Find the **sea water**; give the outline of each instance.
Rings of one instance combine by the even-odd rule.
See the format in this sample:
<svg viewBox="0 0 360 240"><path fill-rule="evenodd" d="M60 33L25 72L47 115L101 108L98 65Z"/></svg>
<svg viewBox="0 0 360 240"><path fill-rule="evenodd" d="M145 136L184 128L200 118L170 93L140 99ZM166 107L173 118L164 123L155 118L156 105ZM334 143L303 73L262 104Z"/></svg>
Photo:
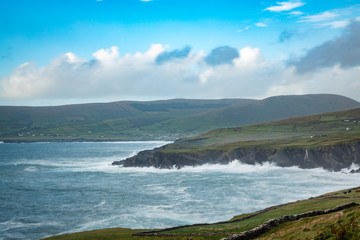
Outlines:
<svg viewBox="0 0 360 240"><path fill-rule="evenodd" d="M331 191L360 186L360 174L350 174L338 172L330 172L320 169L303 170L296 167L283 168L268 163L261 165L247 165L234 161L227 165L205 165L197 167L188 167L178 170L169 170L150 168L125 168L110 165L114 161L131 156L142 150L161 146L167 142L110 142L105 143L50 143L0 144L0 239L38 239L54 235L97 229L119 227L140 229L145 228L160 228L197 223L208 223L227 220L238 214L251 212L274 205L307 198Z"/></svg>

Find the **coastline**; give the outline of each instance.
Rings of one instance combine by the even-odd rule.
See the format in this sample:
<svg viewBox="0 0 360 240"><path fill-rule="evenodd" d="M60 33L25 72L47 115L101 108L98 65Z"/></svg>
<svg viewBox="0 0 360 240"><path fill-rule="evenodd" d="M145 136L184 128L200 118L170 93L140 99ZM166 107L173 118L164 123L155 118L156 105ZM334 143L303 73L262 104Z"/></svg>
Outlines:
<svg viewBox="0 0 360 240"><path fill-rule="evenodd" d="M180 169L186 166L199 166L205 164L227 164L235 160L241 161L241 163L253 165L257 163L261 164L267 162L274 163L281 167L289 167L296 166L303 169L322 168L329 171L340 171L343 169L348 168L353 164L360 165L360 142L358 141L355 143L342 143L328 146L308 147L303 147L289 146L284 149L256 147L237 147L232 149L219 147L217 148L202 149L201 151L191 151L192 149L185 151L167 150L172 145L167 145L150 150L144 150L133 156L121 161L114 161L111 165L121 165L124 167L152 167L165 169L169 169L173 168Z"/></svg>
<svg viewBox="0 0 360 240"><path fill-rule="evenodd" d="M134 139L130 140L118 139L91 139L81 138L77 138L75 139L44 139L38 140L40 139L34 140L28 139L24 140L16 139L4 139L0 140L0 144L3 143L47 143L56 143L77 142L160 142L164 142L165 144L170 143L174 141L173 139L167 139L163 140L157 139L137 139L139 140Z"/></svg>

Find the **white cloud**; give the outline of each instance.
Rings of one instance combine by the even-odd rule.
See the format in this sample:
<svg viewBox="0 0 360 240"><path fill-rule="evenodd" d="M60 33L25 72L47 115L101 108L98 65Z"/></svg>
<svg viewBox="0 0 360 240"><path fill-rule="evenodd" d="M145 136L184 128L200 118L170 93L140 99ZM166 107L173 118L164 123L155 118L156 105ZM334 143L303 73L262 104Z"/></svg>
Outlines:
<svg viewBox="0 0 360 240"><path fill-rule="evenodd" d="M294 15L300 15L305 14L301 11L291 11L293 12L289 12L289 14Z"/></svg>
<svg viewBox="0 0 360 240"><path fill-rule="evenodd" d="M346 20L342 21L334 21L318 24L323 27L330 26L332 28L344 28L349 25L350 21Z"/></svg>
<svg viewBox="0 0 360 240"><path fill-rule="evenodd" d="M321 22L328 21L337 17L338 17L338 14L329 11L325 11L325 12L315 15L308 16L304 16L299 22Z"/></svg>
<svg viewBox="0 0 360 240"><path fill-rule="evenodd" d="M325 68L320 71L303 75L299 75L295 73L295 69L291 67L287 68L281 78L282 79L279 84L275 84L269 88L267 93L263 97L278 95L301 94L329 93L343 95L355 99L359 101L359 96L360 86L357 75L358 77L360 74L360 68L343 69L339 65L329 68Z"/></svg>
<svg viewBox="0 0 360 240"><path fill-rule="evenodd" d="M139 0L143 2L149 2L154 0Z"/></svg>
<svg viewBox="0 0 360 240"><path fill-rule="evenodd" d="M109 49L101 49L92 54L94 55L92 56L96 57L94 58L100 62L104 63L105 65L110 64L116 61L119 57L118 47L114 46Z"/></svg>
<svg viewBox="0 0 360 240"><path fill-rule="evenodd" d="M238 29L237 32L242 32L247 30L251 28L250 26L247 26L241 29Z"/></svg>
<svg viewBox="0 0 360 240"><path fill-rule="evenodd" d="M255 67L255 65L260 64L263 62L263 58L260 52L260 49L258 48L252 48L248 46L239 51L239 54L240 58L234 59L234 64L239 68L245 68L249 69Z"/></svg>
<svg viewBox="0 0 360 240"><path fill-rule="evenodd" d="M203 84L206 84L208 80L208 78L212 76L214 72L212 68L208 68L210 69L205 70L205 72L201 73L199 77L200 78L200 82Z"/></svg>
<svg viewBox="0 0 360 240"><path fill-rule="evenodd" d="M311 49L303 56L299 58L295 59L290 59L289 64L296 66L297 72L301 74L315 71L318 69L330 67L334 66L338 64L343 68L351 68L355 67L360 66L360 22L356 21L353 21L342 31L342 35L332 40L323 43L323 44L316 46Z"/></svg>
<svg viewBox="0 0 360 240"><path fill-rule="evenodd" d="M305 3L298 1L289 1L287 2L277 2L278 6L272 6L265 9L266 10L274 12L290 11L291 10L302 6L306 4Z"/></svg>
<svg viewBox="0 0 360 240"><path fill-rule="evenodd" d="M120 100L127 99L161 99L182 97L187 98L214 98L237 97L246 98L265 97L278 94L327 93L335 93L357 98L360 91L360 85L358 79L360 72L359 66L344 69L338 66L334 66L303 74L297 74L294 66L287 66L281 61L271 61L264 58L261 53L260 49L248 46L238 51L238 56L232 60L232 64L211 65L205 64L204 59L207 55L202 51L196 53L192 51L185 57L159 64L156 63L156 57L166 49L162 44L152 44L148 51L142 52L120 54L118 47L112 47L108 49L101 49L93 53L94 58L88 60L79 58L73 53L67 53L54 59L47 65L43 67L38 67L33 63L25 63L19 66L8 76L0 80L0 101L15 102L23 100L29 103L42 101L46 103L56 100L61 100L65 103L67 99L88 99L92 101L104 99Z"/></svg>
<svg viewBox="0 0 360 240"><path fill-rule="evenodd" d="M259 22L255 24L257 27L267 27L267 25L261 22Z"/></svg>
<svg viewBox="0 0 360 240"><path fill-rule="evenodd" d="M164 63L160 65L156 63L156 57L166 49L162 44L153 44L148 51L143 53L139 52L133 54L127 53L121 56L117 47L112 47L108 49L101 49L93 53L94 58L89 60L80 59L74 53L67 53L54 59L51 63L38 69L34 63L25 63L14 70L10 76L1 79L0 84L2 88L0 92L0 99L7 100L59 99L92 98L117 97L117 99L136 99L145 97L152 98L195 97L238 97L244 95L250 96L251 92L262 92L257 87L250 91L249 87L255 80L263 78L253 76L259 76L266 71L258 68L265 67L266 63L261 56L260 50L255 48L247 47L239 51L239 57L232 60L233 64L225 64L213 66L203 63L206 55L203 51L196 53L191 52L187 57ZM271 82L269 78L267 82Z"/></svg>

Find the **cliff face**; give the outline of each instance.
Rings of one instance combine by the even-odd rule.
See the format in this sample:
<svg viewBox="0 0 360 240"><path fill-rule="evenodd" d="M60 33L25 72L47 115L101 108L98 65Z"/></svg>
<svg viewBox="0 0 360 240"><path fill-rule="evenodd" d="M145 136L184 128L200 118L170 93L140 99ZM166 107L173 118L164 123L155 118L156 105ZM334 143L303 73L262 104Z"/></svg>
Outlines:
<svg viewBox="0 0 360 240"><path fill-rule="evenodd" d="M225 152L221 150L208 150L201 152L192 153L192 152L187 153L165 152L161 151L165 147L143 151L134 156L121 161L113 162L113 165L121 165L125 167L140 167L173 168L181 168L185 166L195 166L208 163L213 164L226 164L234 160L238 160L243 163L250 164L269 162L275 163L279 166L284 167L297 166L301 168L316 168L321 167L328 170L335 171L340 171L341 169L349 167L353 163L360 164L360 142L354 145L348 144L341 144L334 146L326 146L306 149L304 148L291 147L283 149L268 149L252 147L237 148L231 151Z"/></svg>

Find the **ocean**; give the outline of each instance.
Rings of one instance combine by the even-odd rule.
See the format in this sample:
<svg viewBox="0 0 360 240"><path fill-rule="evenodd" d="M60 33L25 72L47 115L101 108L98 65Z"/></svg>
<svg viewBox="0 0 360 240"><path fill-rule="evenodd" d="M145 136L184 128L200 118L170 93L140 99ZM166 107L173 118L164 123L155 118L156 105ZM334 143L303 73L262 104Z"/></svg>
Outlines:
<svg viewBox="0 0 360 240"><path fill-rule="evenodd" d="M119 227L139 229L146 228L160 228L197 223L208 223L227 220L238 214L251 212L275 205L307 198L328 192L360 185L360 174L348 174L349 170L342 172L329 172L322 169L300 169L296 167L284 168L268 163L261 165L247 165L234 161L227 165L205 165L197 167L188 167L178 170L169 170L150 168L125 168L110 165L113 161L120 160L133 155L142 150L159 147L167 142L148 142L42 143L11 144L6 143L0 144L0 239L38 239L55 235L97 229Z"/></svg>

